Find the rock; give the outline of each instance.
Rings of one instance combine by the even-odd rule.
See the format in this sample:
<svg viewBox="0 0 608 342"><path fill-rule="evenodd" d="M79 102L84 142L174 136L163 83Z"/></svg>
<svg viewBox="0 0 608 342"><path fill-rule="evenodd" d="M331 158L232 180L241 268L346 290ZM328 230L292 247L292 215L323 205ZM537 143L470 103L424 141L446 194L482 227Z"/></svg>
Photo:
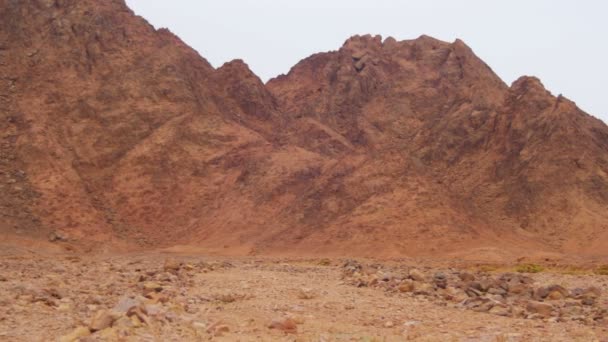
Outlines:
<svg viewBox="0 0 608 342"><path fill-rule="evenodd" d="M0 274L0 282L5 282L9 280L4 276L1 276Z"/></svg>
<svg viewBox="0 0 608 342"><path fill-rule="evenodd" d="M414 268L409 271L409 278L415 281L419 281L421 282L425 280L425 276L424 273L423 273L417 269Z"/></svg>
<svg viewBox="0 0 608 342"><path fill-rule="evenodd" d="M111 311L122 314L126 314L131 308L136 307L141 305L141 301L130 297L125 296L120 298L118 302Z"/></svg>
<svg viewBox="0 0 608 342"><path fill-rule="evenodd" d="M506 290L500 287L490 287L492 288L488 289L488 293L494 295L506 296L507 292Z"/></svg>
<svg viewBox="0 0 608 342"><path fill-rule="evenodd" d="M271 322L268 326L269 329L275 329L280 330L286 333L297 333L297 324L293 319L289 318L281 320L275 320Z"/></svg>
<svg viewBox="0 0 608 342"><path fill-rule="evenodd" d="M91 321L89 325L89 329L93 332L102 330L111 327L115 319L115 317L109 312L105 310L99 310L94 316Z"/></svg>
<svg viewBox="0 0 608 342"><path fill-rule="evenodd" d="M117 320L113 322L113 327L122 328L129 328L133 327L133 323L131 319L129 317L125 316L122 316L117 319Z"/></svg>
<svg viewBox="0 0 608 342"><path fill-rule="evenodd" d="M395 278L391 273L384 272L380 277L380 280L384 282L387 282Z"/></svg>
<svg viewBox="0 0 608 342"><path fill-rule="evenodd" d="M538 314L543 317L549 317L551 316L554 309L555 308L551 305L546 303L534 301L528 301L526 306L526 310L531 313L534 314Z"/></svg>
<svg viewBox="0 0 608 342"><path fill-rule="evenodd" d="M511 316L512 312L511 307L507 306L499 305L494 305L488 312L495 315L504 316L506 317Z"/></svg>
<svg viewBox="0 0 608 342"><path fill-rule="evenodd" d="M560 300L565 298L563 294L559 291L551 291L546 298L546 299L551 300Z"/></svg>
<svg viewBox="0 0 608 342"><path fill-rule="evenodd" d="M508 292L512 294L524 296L531 296L533 291L529 286L523 283L516 282L509 282Z"/></svg>
<svg viewBox="0 0 608 342"><path fill-rule="evenodd" d="M546 298L549 294L549 291L547 287L540 287L535 290L534 291L533 296L535 300L542 300Z"/></svg>
<svg viewBox="0 0 608 342"><path fill-rule="evenodd" d="M149 299L152 304L159 303L166 303L169 301L169 297L164 294L159 293L155 292L150 292L146 294L145 293L145 297Z"/></svg>
<svg viewBox="0 0 608 342"><path fill-rule="evenodd" d="M573 303L566 303L562 309L561 310L562 315L565 316L573 317L580 316L583 314L583 309L580 302L575 302Z"/></svg>
<svg viewBox="0 0 608 342"><path fill-rule="evenodd" d="M482 287L480 283L476 281L475 281L468 283L466 286L466 288L469 288L474 289L480 292L482 291Z"/></svg>
<svg viewBox="0 0 608 342"><path fill-rule="evenodd" d="M154 282L145 282L142 287L145 293L156 292L160 292L163 290L163 286L158 283Z"/></svg>
<svg viewBox="0 0 608 342"><path fill-rule="evenodd" d="M144 307L138 306L129 309L127 313L126 312L127 317L131 317L136 316L139 321L143 323L148 324L150 323L147 313Z"/></svg>
<svg viewBox="0 0 608 342"><path fill-rule="evenodd" d="M63 312L68 312L72 310L72 306L68 303L61 303L57 308L58 311Z"/></svg>
<svg viewBox="0 0 608 342"><path fill-rule="evenodd" d="M68 240L68 236L64 232L58 231L54 231L49 234L48 239L51 242L64 242Z"/></svg>
<svg viewBox="0 0 608 342"><path fill-rule="evenodd" d="M230 331L230 329L227 325L223 324L220 321L213 324L206 329L207 333L211 334L217 337L219 337L226 333Z"/></svg>
<svg viewBox="0 0 608 342"><path fill-rule="evenodd" d="M162 305L156 304L147 304L143 307L145 308L145 312L147 312L148 316L162 316L165 312Z"/></svg>
<svg viewBox="0 0 608 342"><path fill-rule="evenodd" d="M472 287L470 287L466 289L465 292L469 297L478 297L482 295L481 291L478 290Z"/></svg>
<svg viewBox="0 0 608 342"><path fill-rule="evenodd" d="M463 304L465 308L475 311L480 312L487 312L492 309L492 308L495 304L494 302L489 299L482 297L475 297L473 298L467 299Z"/></svg>
<svg viewBox="0 0 608 342"><path fill-rule="evenodd" d="M343 271L345 275L354 275L354 274L362 269L362 265L358 262L354 260L348 260L344 263L343 267Z"/></svg>
<svg viewBox="0 0 608 342"><path fill-rule="evenodd" d="M434 274L433 280L435 284L438 288L445 289L447 286L447 279L446 275L442 272L438 272Z"/></svg>
<svg viewBox="0 0 608 342"><path fill-rule="evenodd" d="M182 266L182 263L175 259L170 258L166 258L164 262L163 270L166 272L175 273L179 272Z"/></svg>
<svg viewBox="0 0 608 342"><path fill-rule="evenodd" d="M94 305L98 305L102 304L102 297L97 295L90 295L84 300L85 304Z"/></svg>
<svg viewBox="0 0 608 342"><path fill-rule="evenodd" d="M435 290L433 286L431 284L425 283L419 283L421 284L416 284L414 292L414 294L419 295L428 295L432 294Z"/></svg>
<svg viewBox="0 0 608 342"><path fill-rule="evenodd" d="M548 287L547 288L548 293L547 297L551 300L557 300L566 298L570 295L569 291L565 288L559 285L552 285Z"/></svg>
<svg viewBox="0 0 608 342"><path fill-rule="evenodd" d="M461 290L454 287L448 286L447 288L440 293L442 297L446 300L447 300L458 303L463 301L467 299L468 297L465 292Z"/></svg>
<svg viewBox="0 0 608 342"><path fill-rule="evenodd" d="M462 272L458 274L459 279L464 282L471 282L475 280L475 276L471 273L467 272Z"/></svg>
<svg viewBox="0 0 608 342"><path fill-rule="evenodd" d="M225 303L232 303L236 301L237 299L235 295L228 293L230 294L224 294L216 295L215 299L216 298L219 301Z"/></svg>
<svg viewBox="0 0 608 342"><path fill-rule="evenodd" d="M586 297L581 300L581 303L586 306L593 306L595 303L595 298L590 297Z"/></svg>
<svg viewBox="0 0 608 342"><path fill-rule="evenodd" d="M395 324L391 321L387 321L384 325L385 328L391 328L395 326Z"/></svg>
<svg viewBox="0 0 608 342"><path fill-rule="evenodd" d="M404 279L400 284L398 288L399 292L406 293L413 292L415 289L415 282L409 279Z"/></svg>
<svg viewBox="0 0 608 342"><path fill-rule="evenodd" d="M479 286L481 291L484 292L488 292L491 287L492 289L495 285L495 281L491 279L483 279L479 281Z"/></svg>
<svg viewBox="0 0 608 342"><path fill-rule="evenodd" d="M598 298L601 296L601 291L599 288L595 287L589 287L584 290L582 296L585 297L597 299Z"/></svg>
<svg viewBox="0 0 608 342"><path fill-rule="evenodd" d="M203 322L194 321L193 323L192 321L192 327L196 329L206 330L207 326L207 324Z"/></svg>
<svg viewBox="0 0 608 342"><path fill-rule="evenodd" d="M316 295L315 291L309 288L301 288L298 293L298 298L301 299L307 300L312 299L316 297Z"/></svg>
<svg viewBox="0 0 608 342"><path fill-rule="evenodd" d="M77 341L81 338L89 336L91 333L88 327L80 326L74 330L70 333L59 338L58 341L61 342L72 342Z"/></svg>

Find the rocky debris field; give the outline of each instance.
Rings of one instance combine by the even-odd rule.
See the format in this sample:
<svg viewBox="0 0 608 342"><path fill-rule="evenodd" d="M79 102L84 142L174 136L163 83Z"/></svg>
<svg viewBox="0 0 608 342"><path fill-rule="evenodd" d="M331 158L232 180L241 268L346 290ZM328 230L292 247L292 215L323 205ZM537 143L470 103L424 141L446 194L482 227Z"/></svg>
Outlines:
<svg viewBox="0 0 608 342"><path fill-rule="evenodd" d="M243 258L228 259L155 253L122 255L113 257L62 255L47 256L17 253L3 256L0 262L0 341L190 341L207 340L230 341L405 341L608 341L608 324L607 303L608 277L596 275L570 275L547 272L532 274L481 271L474 268L426 267L420 264L389 262L385 263L348 260L322 260Z"/></svg>
<svg viewBox="0 0 608 342"><path fill-rule="evenodd" d="M343 273L349 284L359 287L370 287L382 289L389 293L396 293L412 297L418 296L425 297L439 305L493 314L500 316L530 319L537 319L552 323L574 321L589 325L608 327L608 298L602 294L606 287L605 283L599 286L591 285L585 281L587 277L580 279L567 281L560 279L533 277L519 273L505 273L491 274L487 272L471 272L456 269L423 271L414 267L401 267L389 269L379 264L364 266L358 262L352 260L346 262L343 267ZM567 282L572 288L565 287Z"/></svg>

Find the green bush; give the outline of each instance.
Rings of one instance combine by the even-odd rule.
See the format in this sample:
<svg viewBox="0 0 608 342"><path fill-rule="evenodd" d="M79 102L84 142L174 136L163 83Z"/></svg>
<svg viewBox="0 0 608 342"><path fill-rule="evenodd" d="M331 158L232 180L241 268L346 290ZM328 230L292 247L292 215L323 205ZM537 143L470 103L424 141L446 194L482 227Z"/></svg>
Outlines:
<svg viewBox="0 0 608 342"><path fill-rule="evenodd" d="M521 264L523 265L519 265L516 267L516 271L520 273L538 273L543 271L544 269L542 266L534 264Z"/></svg>

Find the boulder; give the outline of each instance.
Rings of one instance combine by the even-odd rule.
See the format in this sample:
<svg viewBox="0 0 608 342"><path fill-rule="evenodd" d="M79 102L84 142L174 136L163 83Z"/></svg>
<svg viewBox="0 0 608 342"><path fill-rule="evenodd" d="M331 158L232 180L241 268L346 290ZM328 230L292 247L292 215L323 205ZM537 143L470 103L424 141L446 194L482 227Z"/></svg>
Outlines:
<svg viewBox="0 0 608 342"><path fill-rule="evenodd" d="M410 279L404 279L400 284L398 288L399 292L406 293L413 292L415 289L415 282Z"/></svg>
<svg viewBox="0 0 608 342"><path fill-rule="evenodd" d="M93 332L102 330L111 327L116 317L109 312L105 310L99 310L94 316L91 321L89 325L89 329Z"/></svg>
<svg viewBox="0 0 608 342"><path fill-rule="evenodd" d="M533 314L537 314L543 317L550 317L554 311L554 307L550 304L534 301L528 301L526 305L526 309L528 312Z"/></svg>
<svg viewBox="0 0 608 342"><path fill-rule="evenodd" d="M425 280L425 276L424 273L419 270L414 268L409 271L409 278L415 281L419 281L421 282Z"/></svg>
<svg viewBox="0 0 608 342"><path fill-rule="evenodd" d="M80 340L81 338L89 336L91 333L88 327L80 326L75 329L70 333L59 338L58 341L61 342L74 342Z"/></svg>

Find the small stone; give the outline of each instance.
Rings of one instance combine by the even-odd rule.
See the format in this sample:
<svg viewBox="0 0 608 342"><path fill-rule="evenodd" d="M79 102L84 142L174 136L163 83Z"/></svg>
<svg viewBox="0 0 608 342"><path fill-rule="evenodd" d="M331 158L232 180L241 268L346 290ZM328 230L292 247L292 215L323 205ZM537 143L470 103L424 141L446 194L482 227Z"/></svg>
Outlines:
<svg viewBox="0 0 608 342"><path fill-rule="evenodd" d="M225 333L229 332L230 330L230 328L226 325L220 325L216 327L214 334L216 336L221 336Z"/></svg>
<svg viewBox="0 0 608 342"><path fill-rule="evenodd" d="M424 273L423 273L417 269L414 268L409 271L409 278L415 281L423 281L425 280L425 276Z"/></svg>
<svg viewBox="0 0 608 342"><path fill-rule="evenodd" d="M436 272L433 278L433 280L435 284L438 288L445 289L447 286L447 278L445 274L441 272Z"/></svg>
<svg viewBox="0 0 608 342"><path fill-rule="evenodd" d="M297 323L292 319L290 318L286 318L288 319L280 320L276 320L271 322L268 327L270 329L275 329L280 330L286 333L296 333L297 331Z"/></svg>
<svg viewBox="0 0 608 342"><path fill-rule="evenodd" d="M561 292L557 291L551 291L546 298L546 299L551 300L560 300L564 298L563 294Z"/></svg>
<svg viewBox="0 0 608 342"><path fill-rule="evenodd" d="M91 334L90 330L87 327L81 326L74 330L69 334L63 336L58 339L59 342L71 342L78 341L80 338L89 336Z"/></svg>
<svg viewBox="0 0 608 342"><path fill-rule="evenodd" d="M498 305L494 305L489 311L489 313L501 316L506 316L504 317L511 316L511 308L507 306Z"/></svg>
<svg viewBox="0 0 608 342"><path fill-rule="evenodd" d="M466 295L467 295L470 297L478 297L482 295L481 291L478 290L472 287L470 287L465 290Z"/></svg>
<svg viewBox="0 0 608 342"><path fill-rule="evenodd" d="M160 292L163 290L163 286L155 282L145 282L143 285L144 292L148 293L151 292Z"/></svg>
<svg viewBox="0 0 608 342"><path fill-rule="evenodd" d="M127 313L131 308L141 305L141 303L139 300L125 296L120 298L118 303L116 304L112 310L112 311L123 314Z"/></svg>
<svg viewBox="0 0 608 342"><path fill-rule="evenodd" d="M196 322L196 321L192 323L193 328L198 329L199 329L203 330L207 328L207 324L202 322Z"/></svg>
<svg viewBox="0 0 608 342"><path fill-rule="evenodd" d="M559 292L564 299L570 295L568 290L562 286L558 285L552 285L547 288L548 292L549 290L549 294L552 292Z"/></svg>
<svg viewBox="0 0 608 342"><path fill-rule="evenodd" d="M472 274L468 272L462 272L458 274L459 279L464 282L471 282L475 280L475 276Z"/></svg>
<svg viewBox="0 0 608 342"><path fill-rule="evenodd" d="M229 332L230 328L226 325L221 323L223 322L219 321L207 327L207 333L212 334L217 337L222 336L224 332L225 333Z"/></svg>
<svg viewBox="0 0 608 342"><path fill-rule="evenodd" d="M435 289L434 288L431 284L425 283L421 283L423 284L420 284L415 287L414 294L419 295L429 295L433 293Z"/></svg>
<svg viewBox="0 0 608 342"><path fill-rule="evenodd" d="M461 302L467 299L468 297L463 291L454 287L447 287L441 294L442 297L446 300L448 300L457 303Z"/></svg>
<svg viewBox="0 0 608 342"><path fill-rule="evenodd" d="M535 290L533 295L534 299L539 300L545 299L549 294L549 291L547 287L540 287Z"/></svg>
<svg viewBox="0 0 608 342"><path fill-rule="evenodd" d="M532 294L532 289L527 285L523 283L509 283L508 292L512 294L520 295L524 296L528 296Z"/></svg>
<svg viewBox="0 0 608 342"><path fill-rule="evenodd" d="M391 321L389 321L385 323L384 326L386 328L390 328L394 327L395 324Z"/></svg>
<svg viewBox="0 0 608 342"><path fill-rule="evenodd" d="M57 308L58 311L63 312L68 312L72 310L72 308L70 304L68 303L61 303Z"/></svg>
<svg viewBox="0 0 608 342"><path fill-rule="evenodd" d="M316 295L315 291L309 288L301 288L298 293L298 298L301 299L307 300L312 299L316 297Z"/></svg>
<svg viewBox="0 0 608 342"><path fill-rule="evenodd" d="M153 304L160 303L166 303L169 301L169 297L164 294L155 292L150 292L146 294L145 293L145 297L149 299L149 302Z"/></svg>
<svg viewBox="0 0 608 342"><path fill-rule="evenodd" d="M544 317L550 317L554 309L552 305L546 303L533 301L528 301L526 308L527 311L533 314L538 314Z"/></svg>
<svg viewBox="0 0 608 342"><path fill-rule="evenodd" d="M399 291L403 293L407 293L412 292L415 290L415 282L409 279L405 279L407 280L402 281L398 288Z"/></svg>
<svg viewBox="0 0 608 342"><path fill-rule="evenodd" d="M94 316L89 325L89 329L94 332L102 330L112 326L113 321L114 323L115 317L106 310L99 310Z"/></svg>
<svg viewBox="0 0 608 342"><path fill-rule="evenodd" d="M232 294L221 294L216 296L216 299L221 302L226 303L232 303L236 301L236 296Z"/></svg>
<svg viewBox="0 0 608 342"><path fill-rule="evenodd" d="M505 296L507 293L507 291L500 287L490 287L492 288L488 289L488 293L494 295Z"/></svg>
<svg viewBox="0 0 608 342"><path fill-rule="evenodd" d="M134 315L132 316L130 316L131 324L132 322L133 327L141 327L143 322L137 317L139 316Z"/></svg>
<svg viewBox="0 0 608 342"><path fill-rule="evenodd" d="M170 258L169 258L164 261L164 265L163 268L165 272L177 273L181 268L182 267L182 263L174 259Z"/></svg>
<svg viewBox="0 0 608 342"><path fill-rule="evenodd" d="M5 282L9 280L4 276L0 275L0 282Z"/></svg>
<svg viewBox="0 0 608 342"><path fill-rule="evenodd" d="M68 238L66 234L62 232L58 231L54 231L49 234L48 239L51 242L63 242L68 240Z"/></svg>

